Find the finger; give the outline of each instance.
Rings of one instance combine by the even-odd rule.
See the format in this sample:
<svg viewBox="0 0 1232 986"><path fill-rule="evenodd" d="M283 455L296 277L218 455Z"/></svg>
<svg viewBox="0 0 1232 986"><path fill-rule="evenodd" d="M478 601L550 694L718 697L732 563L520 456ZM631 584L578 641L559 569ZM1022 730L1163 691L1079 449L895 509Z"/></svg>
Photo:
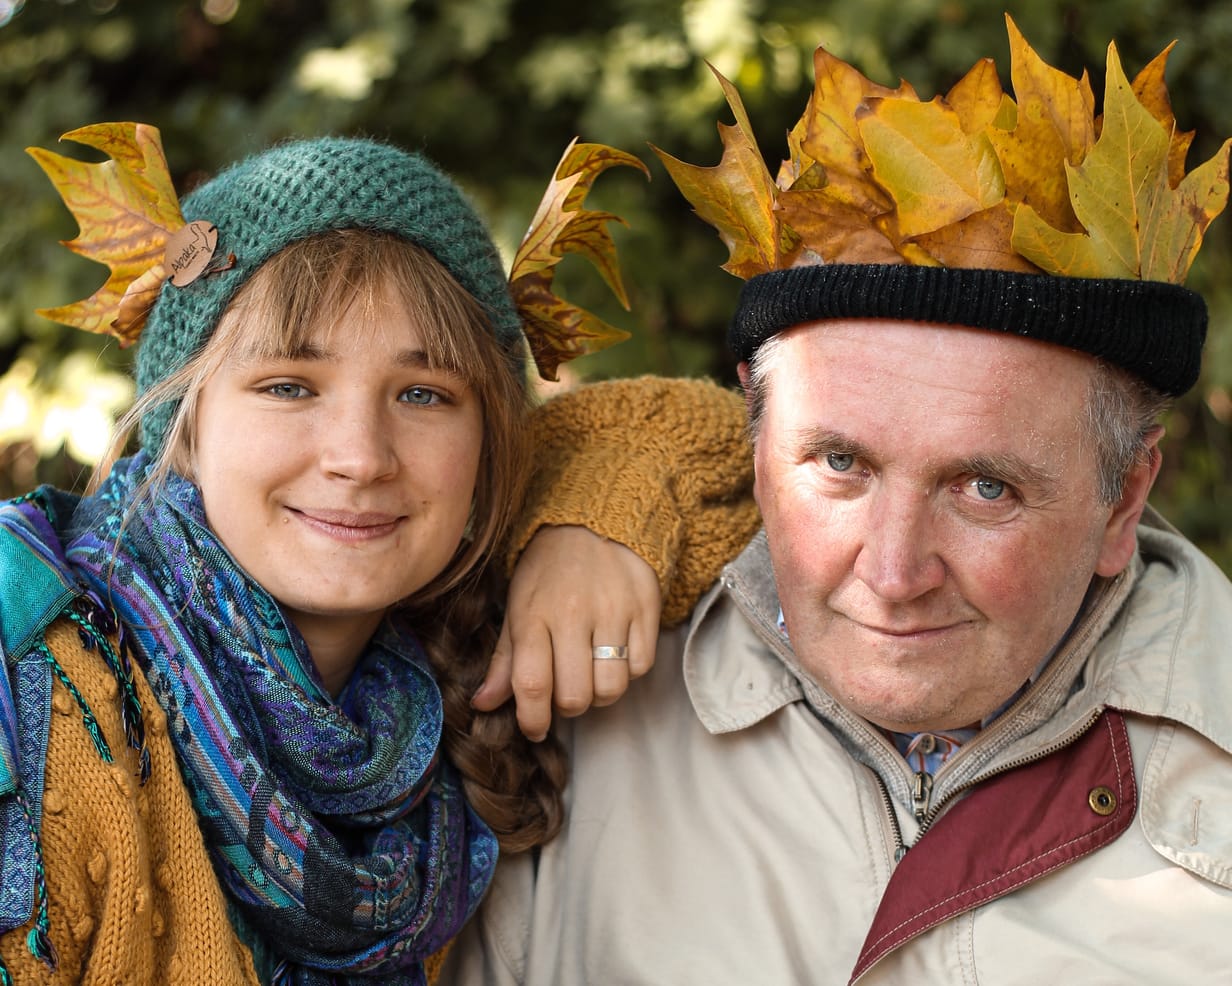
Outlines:
<svg viewBox="0 0 1232 986"><path fill-rule="evenodd" d="M522 732L533 741L543 740L551 723L553 678L553 643L546 627L538 623L532 628L515 635L511 633L511 684L516 703L516 717Z"/></svg>
<svg viewBox="0 0 1232 986"><path fill-rule="evenodd" d="M598 706L609 705L621 697L628 688L630 677L629 659L592 659L593 689L593 705ZM619 628L597 629L592 638L592 646L607 645L625 645L628 639L629 629L628 625L624 625Z"/></svg>
<svg viewBox="0 0 1232 986"><path fill-rule="evenodd" d="M555 675L553 686L553 705L560 714L567 717L579 716L591 706L593 698L593 682L591 636L588 630L579 630L574 621L570 621L568 625L554 628L552 639L553 652L552 656Z"/></svg>
<svg viewBox="0 0 1232 986"><path fill-rule="evenodd" d="M513 651L508 622L502 626L485 678L471 700L472 707L485 712L493 711L513 696L512 677Z"/></svg>
<svg viewBox="0 0 1232 986"><path fill-rule="evenodd" d="M653 666L656 656L659 621L659 611L657 605L653 612L643 611L638 614L631 623L629 631L629 678L634 679L647 673Z"/></svg>

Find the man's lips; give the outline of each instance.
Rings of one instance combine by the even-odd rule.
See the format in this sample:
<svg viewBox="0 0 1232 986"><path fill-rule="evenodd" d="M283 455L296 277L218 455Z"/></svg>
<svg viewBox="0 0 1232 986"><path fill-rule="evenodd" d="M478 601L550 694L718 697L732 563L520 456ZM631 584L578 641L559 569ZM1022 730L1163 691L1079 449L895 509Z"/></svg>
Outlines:
<svg viewBox="0 0 1232 986"><path fill-rule="evenodd" d="M885 636L899 638L925 638L938 635L964 626L967 621L959 620L942 623L923 625L897 626L884 626L857 620L853 620L856 624L867 631Z"/></svg>

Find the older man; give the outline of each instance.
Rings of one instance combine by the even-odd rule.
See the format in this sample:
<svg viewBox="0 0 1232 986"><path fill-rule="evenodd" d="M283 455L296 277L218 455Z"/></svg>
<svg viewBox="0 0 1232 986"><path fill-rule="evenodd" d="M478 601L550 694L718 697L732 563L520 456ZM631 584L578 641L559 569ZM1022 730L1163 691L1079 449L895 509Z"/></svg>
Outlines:
<svg viewBox="0 0 1232 986"><path fill-rule="evenodd" d="M747 281L731 331L751 420L756 486L764 527L679 630L663 634L655 667L620 703L557 727L574 761L567 826L539 856L506 860L489 897L452 955L447 981L493 984L1022 983L1181 984L1222 981L1232 972L1232 586L1211 562L1145 505L1160 464L1158 415L1168 399L1194 384L1207 315L1199 295L1164 281L950 267L839 263L770 271ZM621 384L636 404L646 381Z"/></svg>

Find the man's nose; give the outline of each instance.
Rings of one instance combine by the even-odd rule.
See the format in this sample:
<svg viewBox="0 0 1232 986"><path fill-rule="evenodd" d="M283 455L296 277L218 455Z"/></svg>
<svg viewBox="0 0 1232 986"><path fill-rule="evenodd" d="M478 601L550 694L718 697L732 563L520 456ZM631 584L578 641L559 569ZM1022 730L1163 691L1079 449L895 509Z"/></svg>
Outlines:
<svg viewBox="0 0 1232 986"><path fill-rule="evenodd" d="M946 576L945 564L938 552L934 528L933 505L928 492L903 486L899 488L882 487L872 492L860 549L855 559L854 574L880 597L890 602L908 602L944 584Z"/></svg>

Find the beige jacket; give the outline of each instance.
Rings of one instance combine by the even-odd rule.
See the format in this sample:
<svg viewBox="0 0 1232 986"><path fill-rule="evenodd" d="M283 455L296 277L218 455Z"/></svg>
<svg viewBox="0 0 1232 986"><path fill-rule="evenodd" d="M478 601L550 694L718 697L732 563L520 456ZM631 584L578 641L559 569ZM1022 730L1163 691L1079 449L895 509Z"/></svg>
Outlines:
<svg viewBox="0 0 1232 986"><path fill-rule="evenodd" d="M777 604L763 537L759 535L695 612L690 626L663 636L655 669L615 705L561 724L573 761L568 827L540 856L505 859L482 911L454 947L441 983L549 986L831 984L1159 984L1232 983L1232 585L1198 550L1151 516L1140 530L1140 557L1126 574L1094 591L1081 623L1025 695L936 774L923 835L913 805L913 775L888 741L846 713L801 674L775 627Z"/></svg>

